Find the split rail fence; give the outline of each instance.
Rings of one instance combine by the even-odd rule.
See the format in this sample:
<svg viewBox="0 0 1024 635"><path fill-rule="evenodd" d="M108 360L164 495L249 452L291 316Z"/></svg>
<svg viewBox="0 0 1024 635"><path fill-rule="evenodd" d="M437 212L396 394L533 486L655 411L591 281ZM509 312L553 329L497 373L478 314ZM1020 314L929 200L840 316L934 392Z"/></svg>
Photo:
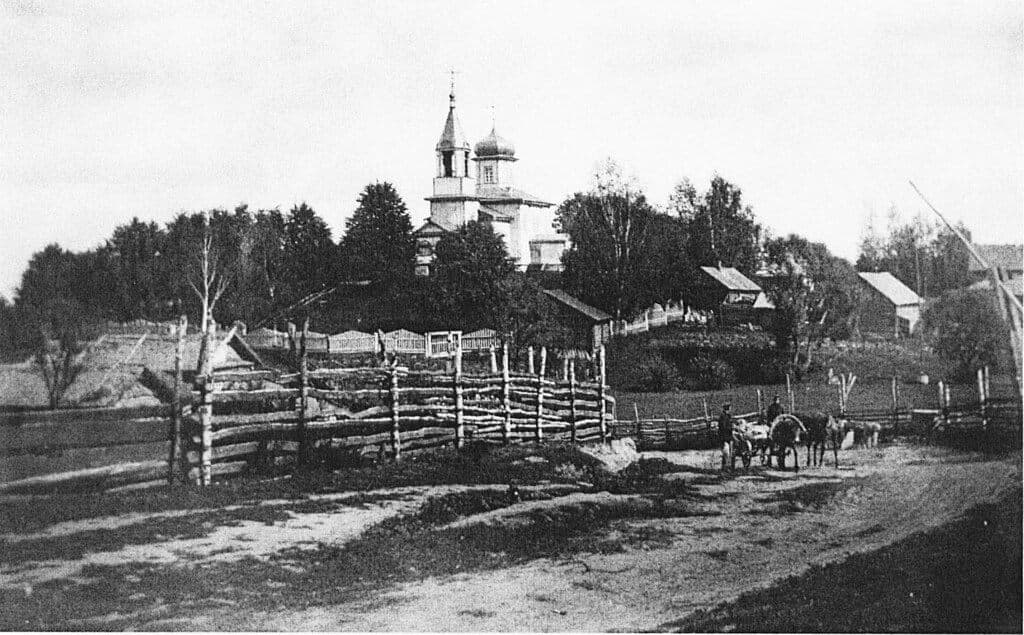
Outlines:
<svg viewBox="0 0 1024 635"><path fill-rule="evenodd" d="M395 459L443 446L463 447L469 442L481 440L509 443L555 440L581 443L606 440L614 404L605 382L603 349L598 356L598 382L578 381L574 360L569 360L567 371L559 381L546 376L546 351L541 348L538 372L516 372L510 368L508 349L503 347L500 371L488 374L463 374L460 351L456 352L452 372L412 371L402 366L307 370L306 356L302 354L299 373L268 372L216 373L199 377L191 411L184 417L178 472L192 482L208 484L218 477L281 466L311 464L341 451ZM492 370L496 370L497 360L492 358Z"/></svg>

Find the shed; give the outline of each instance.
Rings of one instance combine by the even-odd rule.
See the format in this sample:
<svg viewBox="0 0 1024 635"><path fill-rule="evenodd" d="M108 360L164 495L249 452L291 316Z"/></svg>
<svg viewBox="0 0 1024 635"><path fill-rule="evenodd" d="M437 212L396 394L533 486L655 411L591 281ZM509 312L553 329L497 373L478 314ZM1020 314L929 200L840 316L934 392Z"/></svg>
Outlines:
<svg viewBox="0 0 1024 635"><path fill-rule="evenodd" d="M733 325L749 323L765 326L774 308L759 285L733 267L719 267L704 266L699 268L702 274L697 284L701 296L696 303L701 308L716 311L720 325Z"/></svg>
<svg viewBox="0 0 1024 635"><path fill-rule="evenodd" d="M543 298L547 299L559 324L567 330L571 345L574 349L589 353L594 351L611 338L612 332L612 316L584 302L560 289L543 290Z"/></svg>
<svg viewBox="0 0 1024 635"><path fill-rule="evenodd" d="M859 328L862 334L872 334L888 338L898 338L912 334L920 318L923 301L917 294L889 272L858 272L862 290L856 311Z"/></svg>

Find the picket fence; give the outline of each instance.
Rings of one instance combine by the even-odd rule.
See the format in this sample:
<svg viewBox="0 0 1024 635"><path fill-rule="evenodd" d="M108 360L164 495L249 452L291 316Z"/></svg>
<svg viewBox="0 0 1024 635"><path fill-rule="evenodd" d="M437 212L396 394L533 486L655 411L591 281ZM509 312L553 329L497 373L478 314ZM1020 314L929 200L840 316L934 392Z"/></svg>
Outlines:
<svg viewBox="0 0 1024 635"><path fill-rule="evenodd" d="M309 331L305 345L311 352L341 354L361 354L383 352L432 357L451 356L459 345L463 351L484 351L501 348L502 343L500 335L493 329L482 329L466 334L459 331L440 331L421 334L402 329L385 333L373 333L351 330L331 335ZM247 334L244 339L252 348L289 350L292 342L297 342L297 335L266 328L261 328Z"/></svg>
<svg viewBox="0 0 1024 635"><path fill-rule="evenodd" d="M688 308L682 303L667 302L664 307L659 304L655 304L632 320L622 320L613 322L613 333L617 335L629 335L646 332L655 327L665 326L673 322L683 322L687 324L701 325L708 324L712 317L711 312L698 311Z"/></svg>

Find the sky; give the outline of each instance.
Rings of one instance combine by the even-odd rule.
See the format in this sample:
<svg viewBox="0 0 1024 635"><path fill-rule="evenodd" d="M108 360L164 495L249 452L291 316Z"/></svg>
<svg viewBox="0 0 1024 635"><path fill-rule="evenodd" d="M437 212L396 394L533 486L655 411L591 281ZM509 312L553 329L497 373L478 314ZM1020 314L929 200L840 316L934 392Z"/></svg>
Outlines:
<svg viewBox="0 0 1024 635"><path fill-rule="evenodd" d="M338 239L363 187L375 181L391 181L408 204L415 225L427 217L437 142L448 108L449 69L455 68L458 114L471 143L487 135L492 124L517 147L516 181L521 188L555 203L589 186L597 165L610 156L636 177L651 201L664 206L674 185L686 176L702 191L716 172L738 186L758 218L775 236L797 232L852 260L869 216L882 223L893 205L906 217L930 213L907 183L911 178L942 213L969 226L977 242L1020 242L1024 227L1024 7L1020 2L479 2L103 2L49 3L9 0L0 6L0 294L11 298L31 254L53 241L73 250L92 249L133 216L164 223L180 212L237 206L287 209L304 200L328 221Z"/></svg>

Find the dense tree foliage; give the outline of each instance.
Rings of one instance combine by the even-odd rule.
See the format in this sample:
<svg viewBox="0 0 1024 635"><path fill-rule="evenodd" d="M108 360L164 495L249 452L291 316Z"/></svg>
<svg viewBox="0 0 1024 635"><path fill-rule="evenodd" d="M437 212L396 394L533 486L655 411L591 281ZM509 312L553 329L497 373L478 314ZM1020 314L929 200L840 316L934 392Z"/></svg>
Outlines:
<svg viewBox="0 0 1024 635"><path fill-rule="evenodd" d="M1006 329L994 305L991 293L982 291L954 290L943 295L937 301L930 303L923 317L924 333L938 354L948 365L955 377L962 380L971 380L975 371L982 366L995 364L1008 336Z"/></svg>
<svg viewBox="0 0 1024 635"><path fill-rule="evenodd" d="M368 184L358 198L358 207L346 222L345 235L341 242L341 256L346 276L355 280L370 280L384 284L386 289L403 286L412 275L415 262L415 240L412 235L413 228L406 205L390 182Z"/></svg>
<svg viewBox="0 0 1024 635"><path fill-rule="evenodd" d="M884 236L878 229L873 218L868 219L863 232L856 267L860 271L888 271L923 297L936 297L948 291L965 287L971 282L969 268L971 257L967 248L952 231L938 223L929 223L919 216L910 221L903 221L898 211L894 208L889 213L888 226ZM957 228L969 238L971 233L961 224Z"/></svg>
<svg viewBox="0 0 1024 635"><path fill-rule="evenodd" d="M682 220L687 238L687 257L694 266L714 266L721 262L723 266L734 267L746 275L753 274L757 270L761 231L761 226L757 223L751 208L743 203L741 189L716 174L712 179L708 190L700 195L687 178L677 184L670 197L668 209Z"/></svg>

